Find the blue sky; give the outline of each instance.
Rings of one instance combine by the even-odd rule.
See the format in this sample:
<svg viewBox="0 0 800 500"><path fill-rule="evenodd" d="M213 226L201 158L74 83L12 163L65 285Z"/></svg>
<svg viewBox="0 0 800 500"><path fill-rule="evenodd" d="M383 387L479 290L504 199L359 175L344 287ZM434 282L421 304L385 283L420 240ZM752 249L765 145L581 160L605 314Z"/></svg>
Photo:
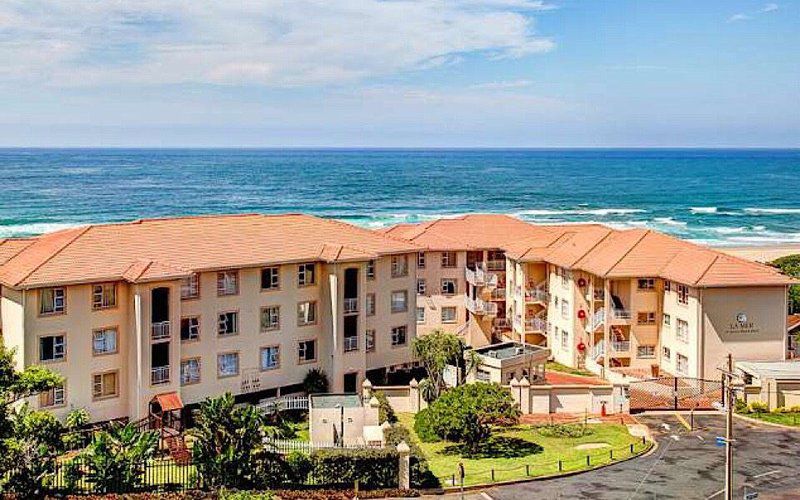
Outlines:
<svg viewBox="0 0 800 500"><path fill-rule="evenodd" d="M126 1L66 0L4 0L0 5L0 146L269 146L494 147L800 147L800 2L720 1L376 0L150 0Z"/></svg>

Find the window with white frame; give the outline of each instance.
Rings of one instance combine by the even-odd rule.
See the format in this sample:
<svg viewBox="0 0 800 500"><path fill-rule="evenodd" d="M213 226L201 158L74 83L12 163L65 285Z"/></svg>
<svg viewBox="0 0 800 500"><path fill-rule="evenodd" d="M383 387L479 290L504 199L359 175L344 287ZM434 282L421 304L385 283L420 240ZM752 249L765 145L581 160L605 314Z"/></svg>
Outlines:
<svg viewBox="0 0 800 500"><path fill-rule="evenodd" d="M118 396L118 371L111 371L103 373L93 374L92 379L93 382L92 389L94 399L102 399L114 397Z"/></svg>
<svg viewBox="0 0 800 500"><path fill-rule="evenodd" d="M655 358L655 345L638 345L637 348L637 358Z"/></svg>
<svg viewBox="0 0 800 500"><path fill-rule="evenodd" d="M676 371L680 374L684 375L688 374L688 357L685 356L679 353L676 353Z"/></svg>
<svg viewBox="0 0 800 500"><path fill-rule="evenodd" d="M115 283L105 283L103 284L98 284L92 285L92 309L97 310L116 307L117 302L116 285Z"/></svg>
<svg viewBox="0 0 800 500"><path fill-rule="evenodd" d="M369 260L366 265L366 279L370 280L374 280L375 278L375 260Z"/></svg>
<svg viewBox="0 0 800 500"><path fill-rule="evenodd" d="M667 280L665 281L664 282L664 291L666 292L670 292L672 287L671 282Z"/></svg>
<svg viewBox="0 0 800 500"><path fill-rule="evenodd" d="M441 307L441 323L456 323L456 307L452 306Z"/></svg>
<svg viewBox="0 0 800 500"><path fill-rule="evenodd" d="M569 334L567 330L562 330L561 333L561 346L563 350L569 349Z"/></svg>
<svg viewBox="0 0 800 500"><path fill-rule="evenodd" d="M298 303L297 310L297 322L298 326L312 325L316 323L316 302L310 301L307 301Z"/></svg>
<svg viewBox="0 0 800 500"><path fill-rule="evenodd" d="M677 287L678 303L686 305L688 303L689 291L689 287L685 285L680 285L680 283Z"/></svg>
<svg viewBox="0 0 800 500"><path fill-rule="evenodd" d="M39 394L39 404L40 408L51 408L63 406L66 404L66 400L65 396L66 392L63 384L41 393Z"/></svg>
<svg viewBox="0 0 800 500"><path fill-rule="evenodd" d="M393 313L406 312L408 309L408 294L406 290L400 291L393 291L391 294L391 312Z"/></svg>
<svg viewBox="0 0 800 500"><path fill-rule="evenodd" d="M365 305L366 312L365 312L367 316L374 316L376 313L376 297L375 293L367 293L366 296L366 307Z"/></svg>
<svg viewBox="0 0 800 500"><path fill-rule="evenodd" d="M262 371L273 370L279 368L280 364L280 350L279 346L270 346L266 347L262 347L260 351L260 366Z"/></svg>
<svg viewBox="0 0 800 500"><path fill-rule="evenodd" d="M60 361L64 359L66 354L66 337L62 334L57 335L51 335L39 337L39 360L42 362Z"/></svg>
<svg viewBox="0 0 800 500"><path fill-rule="evenodd" d="M200 358L190 358L181 361L180 369L181 385L189 385L199 383L201 379L200 376Z"/></svg>
<svg viewBox="0 0 800 500"><path fill-rule="evenodd" d="M39 294L40 302L40 306L39 311L41 315L56 314L66 313L66 293L65 288L46 288L41 290Z"/></svg>
<svg viewBox="0 0 800 500"><path fill-rule="evenodd" d="M406 344L407 340L407 326L399 326L391 329L391 346L401 346Z"/></svg>
<svg viewBox="0 0 800 500"><path fill-rule="evenodd" d="M670 360L671 358L671 353L670 348L665 346L665 347L662 348L662 357L666 360Z"/></svg>
<svg viewBox="0 0 800 500"><path fill-rule="evenodd" d="M305 263L298 266L298 286L302 287L314 285L316 282L316 263Z"/></svg>
<svg viewBox="0 0 800 500"><path fill-rule="evenodd" d="M419 323L424 323L425 321L425 308L423 307L417 307L416 310L416 322Z"/></svg>
<svg viewBox="0 0 800 500"><path fill-rule="evenodd" d="M425 295L426 291L426 280L424 279L418 279L417 282L417 294L420 295Z"/></svg>
<svg viewBox="0 0 800 500"><path fill-rule="evenodd" d="M561 311L561 315L563 319L569 319L570 315L570 313L569 302L566 300L562 300L561 303L560 309Z"/></svg>
<svg viewBox="0 0 800 500"><path fill-rule="evenodd" d="M200 321L198 316L194 316L192 317L187 317L181 318L181 341L191 341L198 340L200 335Z"/></svg>
<svg viewBox="0 0 800 500"><path fill-rule="evenodd" d="M420 269L424 269L426 266L426 257L424 252L419 252L417 256L417 267Z"/></svg>
<svg viewBox="0 0 800 500"><path fill-rule="evenodd" d="M671 316L668 314L663 314L663 324L667 326L670 326L671 324Z"/></svg>
<svg viewBox="0 0 800 500"><path fill-rule="evenodd" d="M393 278L404 277L408 275L408 255L396 255L391 257L391 277Z"/></svg>
<svg viewBox="0 0 800 500"><path fill-rule="evenodd" d="M269 306L261 308L260 329L263 332L277 330L280 328L280 306Z"/></svg>
<svg viewBox="0 0 800 500"><path fill-rule="evenodd" d="M112 354L118 352L118 330L115 328L108 328L98 329L93 331L93 354L95 355Z"/></svg>
<svg viewBox="0 0 800 500"><path fill-rule="evenodd" d="M643 291L651 291L655 289L655 279L651 278L642 278L637 280L637 286L638 290Z"/></svg>
<svg viewBox="0 0 800 500"><path fill-rule="evenodd" d="M308 362L312 362L316 360L316 340L305 340L298 343L298 355L300 363Z"/></svg>
<svg viewBox="0 0 800 500"><path fill-rule="evenodd" d="M687 321L680 319L676 319L676 338L681 341L687 343L689 342L689 326Z"/></svg>
<svg viewBox="0 0 800 500"><path fill-rule="evenodd" d="M229 312L224 312L219 314L218 319L218 336L234 335L238 333L238 312L231 311Z"/></svg>
<svg viewBox="0 0 800 500"><path fill-rule="evenodd" d="M449 296L457 294L457 280L454 278L442 278L441 281L441 291L442 295Z"/></svg>
<svg viewBox="0 0 800 500"><path fill-rule="evenodd" d="M446 252L442 252L441 257L441 268L455 268L457 265L457 256L456 252L452 251L448 251Z"/></svg>
<svg viewBox="0 0 800 500"><path fill-rule="evenodd" d="M218 378L228 377L239 375L239 352L231 352L229 353L224 353L218 354L217 358Z"/></svg>
<svg viewBox="0 0 800 500"><path fill-rule="evenodd" d="M367 329L365 332L366 352L375 352L375 347L376 333L374 329Z"/></svg>
<svg viewBox="0 0 800 500"><path fill-rule="evenodd" d="M280 267L276 266L270 266L272 267L263 268L261 271L261 290L276 290L280 289Z"/></svg>
<svg viewBox="0 0 800 500"><path fill-rule="evenodd" d="M217 273L217 292L218 296L238 295L238 271L225 271Z"/></svg>
<svg viewBox="0 0 800 500"><path fill-rule="evenodd" d="M194 273L187 277L182 280L181 289L181 299L184 300L190 299L194 299L199 297L199 290L200 286L199 275Z"/></svg>
<svg viewBox="0 0 800 500"><path fill-rule="evenodd" d="M637 325L656 325L656 313L651 311L645 312L637 312Z"/></svg>

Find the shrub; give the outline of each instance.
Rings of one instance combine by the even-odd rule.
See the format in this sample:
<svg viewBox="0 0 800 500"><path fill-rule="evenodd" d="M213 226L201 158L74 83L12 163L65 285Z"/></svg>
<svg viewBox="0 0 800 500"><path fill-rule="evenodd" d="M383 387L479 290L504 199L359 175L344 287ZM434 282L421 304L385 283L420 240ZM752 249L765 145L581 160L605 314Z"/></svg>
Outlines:
<svg viewBox="0 0 800 500"><path fill-rule="evenodd" d="M793 406L788 410L793 413L800 413L800 406Z"/></svg>
<svg viewBox="0 0 800 500"><path fill-rule="evenodd" d="M413 487L432 488L441 486L438 480L431 472L426 458L417 441L405 426L398 422L389 429L384 432L385 441L387 446L391 447L395 447L401 442L405 441L410 448L411 452L410 460L411 476L411 483Z"/></svg>
<svg viewBox="0 0 800 500"><path fill-rule="evenodd" d="M789 412L788 408L784 407L777 407L772 410L772 413L782 414L786 413L790 413Z"/></svg>
<svg viewBox="0 0 800 500"><path fill-rule="evenodd" d="M102 493L132 491L143 485L146 462L154 457L158 447L158 433L151 431L140 432L132 423L126 425L114 424L109 430L99 432L94 435L91 442L86 449L80 456L83 460L85 467L85 479L92 484L95 491ZM70 470L70 475L75 471Z"/></svg>
<svg viewBox="0 0 800 500"><path fill-rule="evenodd" d="M573 438L583 437L592 434L592 430L588 427L582 424L549 424L536 427L537 432L543 436L550 437Z"/></svg>
<svg viewBox="0 0 800 500"><path fill-rule="evenodd" d="M743 399L739 398L738 397L735 401L734 406L734 411L737 413L744 414L749 413L749 408L747 404Z"/></svg>
<svg viewBox="0 0 800 500"><path fill-rule="evenodd" d="M311 368L306 374L302 383L304 390L307 394L312 394L327 393L329 389L329 382L327 376L324 371L318 368Z"/></svg>
<svg viewBox="0 0 800 500"><path fill-rule="evenodd" d="M397 486L399 461L397 452L386 449L325 449L313 451L310 457L312 468L312 476L316 484L353 484L358 480L360 487L367 489L392 487Z"/></svg>
<svg viewBox="0 0 800 500"><path fill-rule="evenodd" d="M426 442L436 442L441 440L435 430L431 412L429 408L421 409L415 416L414 421L414 430L421 441Z"/></svg>
<svg viewBox="0 0 800 500"><path fill-rule="evenodd" d="M767 403L766 403L755 401L750 404L750 412L755 413L761 414L762 413L768 413L769 409Z"/></svg>
<svg viewBox="0 0 800 500"><path fill-rule="evenodd" d="M398 420L394 410L388 400L387 396L382 391L378 391L374 393L374 397L379 401L379 423L388 422L394 425Z"/></svg>

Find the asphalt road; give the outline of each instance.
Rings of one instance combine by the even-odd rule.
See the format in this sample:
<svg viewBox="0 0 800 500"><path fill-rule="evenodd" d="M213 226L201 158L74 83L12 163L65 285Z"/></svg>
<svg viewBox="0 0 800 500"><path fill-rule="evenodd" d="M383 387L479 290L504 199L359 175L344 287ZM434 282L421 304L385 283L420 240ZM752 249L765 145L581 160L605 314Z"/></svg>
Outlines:
<svg viewBox="0 0 800 500"><path fill-rule="evenodd" d="M683 426L675 415L648 415L638 419L651 428L660 447L651 455L570 477L491 488L481 492L471 492L464 497L473 500L568 499L723 499L724 465L724 448L716 445L716 436L724 436L724 417L716 415L695 416L696 430L690 431ZM749 424L735 419L734 474L735 498L742 499L746 491L759 493L758 500L769 499L800 498L800 432Z"/></svg>

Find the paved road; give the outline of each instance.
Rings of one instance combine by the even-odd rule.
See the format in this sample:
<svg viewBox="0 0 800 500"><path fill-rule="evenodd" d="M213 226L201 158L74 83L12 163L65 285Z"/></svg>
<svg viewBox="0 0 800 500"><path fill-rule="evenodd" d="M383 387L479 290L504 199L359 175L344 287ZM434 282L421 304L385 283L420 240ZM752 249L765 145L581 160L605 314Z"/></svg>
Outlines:
<svg viewBox="0 0 800 500"><path fill-rule="evenodd" d="M689 432L674 415L649 415L638 419L652 428L660 447L651 455L576 476L493 488L481 493L472 493L464 497L473 500L574 499L705 499L711 497L721 500L724 477L724 447L715 446L715 438L724 434L724 417L715 415L695 416L696 431ZM771 498L800 498L800 432L752 425L735 419L735 436L737 440L734 455L736 498L742 499L745 486L750 492L758 491L760 500Z"/></svg>

